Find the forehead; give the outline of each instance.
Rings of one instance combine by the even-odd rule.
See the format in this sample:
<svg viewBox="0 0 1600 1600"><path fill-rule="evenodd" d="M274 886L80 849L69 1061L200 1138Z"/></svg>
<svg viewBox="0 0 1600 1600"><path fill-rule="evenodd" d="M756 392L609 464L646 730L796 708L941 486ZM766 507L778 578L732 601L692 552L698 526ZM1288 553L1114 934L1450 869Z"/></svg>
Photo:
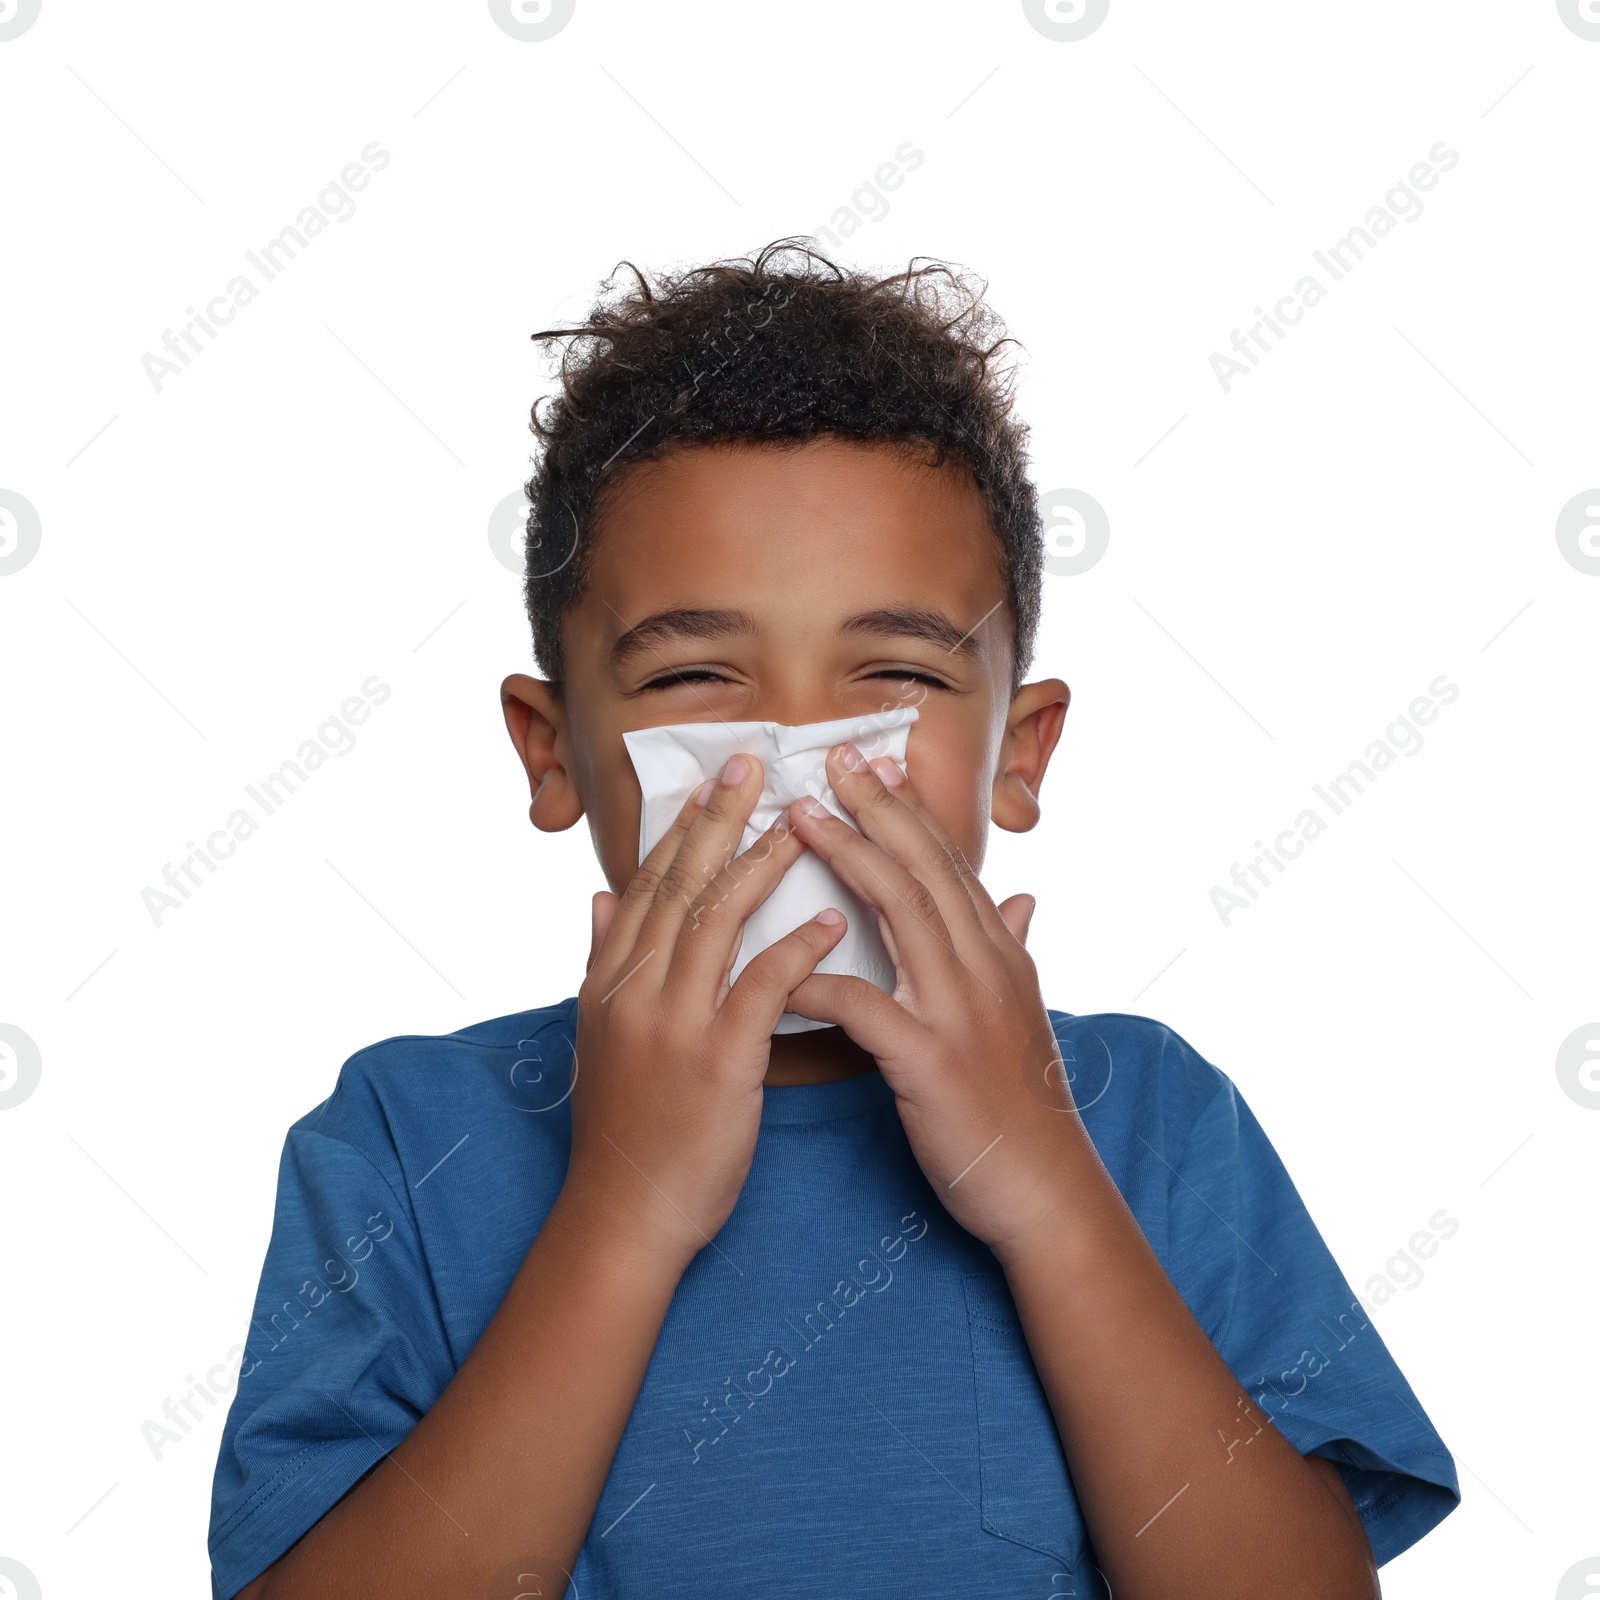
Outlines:
<svg viewBox="0 0 1600 1600"><path fill-rule="evenodd" d="M795 446L738 444L686 448L633 468L604 506L595 533L584 598L613 609L616 633L639 617L668 605L735 605L763 618L779 613L854 613L875 605L916 604L974 616L1005 596L1001 550L979 491L963 467L953 464L933 468L901 449L824 438Z"/></svg>

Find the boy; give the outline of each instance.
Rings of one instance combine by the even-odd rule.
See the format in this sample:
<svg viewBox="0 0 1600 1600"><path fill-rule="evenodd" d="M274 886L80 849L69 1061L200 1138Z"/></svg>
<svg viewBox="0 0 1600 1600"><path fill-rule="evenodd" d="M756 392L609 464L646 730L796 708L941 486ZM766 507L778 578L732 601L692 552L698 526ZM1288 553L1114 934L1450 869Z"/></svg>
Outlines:
<svg viewBox="0 0 1600 1600"><path fill-rule="evenodd" d="M349 1060L329 1100L290 1129L262 1285L217 1470L211 1544L217 1596L562 1596L761 1596L805 1589L845 1596L1374 1597L1378 1566L1431 1529L1459 1500L1454 1464L1321 1240L1271 1145L1229 1080L1168 1028L1139 1017L1047 1011L1025 942L1033 897L992 904L977 877L988 824L1027 831L1069 701L1060 679L1024 682L1040 606L1041 531L994 317L963 280L937 265L874 281L786 243L601 300L563 357L561 393L532 424L543 448L530 486L527 603L543 678L508 677L501 694L540 830L587 820L610 890L595 895L588 972L578 997L436 1038L394 1038ZM831 748L818 782L854 825L805 795L741 851L764 775L753 755L734 753L639 862L641 788L623 734L667 725L760 722L794 728L915 704L903 764ZM837 908L785 932L729 983L745 922L809 851L875 919L895 968L892 991L816 967L847 933Z"/></svg>

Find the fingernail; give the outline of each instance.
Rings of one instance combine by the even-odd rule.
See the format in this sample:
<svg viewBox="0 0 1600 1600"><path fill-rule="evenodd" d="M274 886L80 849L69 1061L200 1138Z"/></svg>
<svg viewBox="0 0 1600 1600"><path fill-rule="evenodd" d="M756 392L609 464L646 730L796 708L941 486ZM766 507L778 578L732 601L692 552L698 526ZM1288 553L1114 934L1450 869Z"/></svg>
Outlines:
<svg viewBox="0 0 1600 1600"><path fill-rule="evenodd" d="M719 781L724 786L736 786L743 781L750 771L749 761L742 755L734 754L727 762L722 770Z"/></svg>
<svg viewBox="0 0 1600 1600"><path fill-rule="evenodd" d="M715 786L714 780L707 780L695 793L695 802L697 806L703 807L707 804Z"/></svg>
<svg viewBox="0 0 1600 1600"><path fill-rule="evenodd" d="M847 742L836 747L836 752L842 765L848 770L854 772L864 772L868 770L868 765L863 755L853 743Z"/></svg>
<svg viewBox="0 0 1600 1600"><path fill-rule="evenodd" d="M801 798L795 803L803 815L818 817L824 816L829 814L826 807L814 797L806 796Z"/></svg>
<svg viewBox="0 0 1600 1600"><path fill-rule="evenodd" d="M818 914L815 920L820 924L831 927L836 926L844 922L844 917L837 909L829 908Z"/></svg>
<svg viewBox="0 0 1600 1600"><path fill-rule="evenodd" d="M897 788L905 783L905 775L901 770L889 757L879 757L872 761L871 768L887 788Z"/></svg>

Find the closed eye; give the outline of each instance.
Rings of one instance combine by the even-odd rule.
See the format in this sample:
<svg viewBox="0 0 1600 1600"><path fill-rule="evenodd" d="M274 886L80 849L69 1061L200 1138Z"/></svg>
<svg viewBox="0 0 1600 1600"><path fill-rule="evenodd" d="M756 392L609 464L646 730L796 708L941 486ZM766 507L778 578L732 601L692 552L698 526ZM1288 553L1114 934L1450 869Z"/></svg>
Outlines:
<svg viewBox="0 0 1600 1600"><path fill-rule="evenodd" d="M727 681L723 675L706 668L686 668L662 675L641 685L641 690L646 690L669 687L681 683L688 683L700 681Z"/></svg>
<svg viewBox="0 0 1600 1600"><path fill-rule="evenodd" d="M916 681L941 689L950 689L950 683L929 673L906 668L880 670L869 674L867 678L886 678L898 681Z"/></svg>
<svg viewBox="0 0 1600 1600"><path fill-rule="evenodd" d="M641 691L664 688L686 683L728 681L724 675L708 668L696 668L692 667L665 673L640 685ZM865 675L867 679L885 679L920 682L934 688L949 689L950 683L932 674L908 668L880 669Z"/></svg>

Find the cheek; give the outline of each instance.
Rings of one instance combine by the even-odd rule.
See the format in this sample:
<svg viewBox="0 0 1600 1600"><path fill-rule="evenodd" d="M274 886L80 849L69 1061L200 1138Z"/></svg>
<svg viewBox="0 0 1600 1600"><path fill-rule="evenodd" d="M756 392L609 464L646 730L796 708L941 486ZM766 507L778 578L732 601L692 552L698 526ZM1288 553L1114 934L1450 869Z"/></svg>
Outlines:
<svg viewBox="0 0 1600 1600"><path fill-rule="evenodd" d="M923 806L930 811L975 868L981 864L987 833L991 797L986 765L982 755L963 742L931 740L924 744L908 747L907 773Z"/></svg>
<svg viewBox="0 0 1600 1600"><path fill-rule="evenodd" d="M591 842L609 887L619 895L637 870L641 799L638 781L619 738L616 742L621 750L620 762L603 762L590 757L573 775L583 801Z"/></svg>
<svg viewBox="0 0 1600 1600"><path fill-rule="evenodd" d="M620 895L634 876L638 863L638 821L636 813L631 821L620 814L620 809L614 807L598 817L591 811L587 818L592 844L609 888Z"/></svg>

